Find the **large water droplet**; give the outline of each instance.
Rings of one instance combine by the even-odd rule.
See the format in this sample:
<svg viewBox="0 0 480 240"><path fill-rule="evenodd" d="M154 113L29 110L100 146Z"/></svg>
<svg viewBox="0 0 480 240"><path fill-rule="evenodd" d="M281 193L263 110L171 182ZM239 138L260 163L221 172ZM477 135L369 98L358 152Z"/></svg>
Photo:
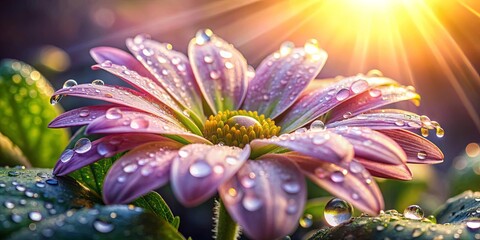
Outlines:
<svg viewBox="0 0 480 240"><path fill-rule="evenodd" d="M205 177L211 174L212 170L212 168L207 162L203 161L198 161L194 163L189 167L189 173L193 176L199 178Z"/></svg>
<svg viewBox="0 0 480 240"><path fill-rule="evenodd" d="M33 212L29 212L28 217L29 215L29 218L33 221L41 221L42 219L42 214L40 212L36 211L31 211Z"/></svg>
<svg viewBox="0 0 480 240"><path fill-rule="evenodd" d="M16 205L12 202L7 200L7 201L4 202L4 206L9 209L13 209L15 206Z"/></svg>
<svg viewBox="0 0 480 240"><path fill-rule="evenodd" d="M50 185L58 185L58 180L51 178L49 180L48 178L45 182Z"/></svg>
<svg viewBox="0 0 480 240"><path fill-rule="evenodd" d="M107 110L105 117L108 119L115 120L113 119L118 119L122 118L123 115L122 114L121 110L118 108L114 108L116 107L112 108L111 108Z"/></svg>
<svg viewBox="0 0 480 240"><path fill-rule="evenodd" d="M84 109L79 112L79 116L83 118L86 117L88 117L90 115L90 111L88 109Z"/></svg>
<svg viewBox="0 0 480 240"><path fill-rule="evenodd" d="M15 177L15 176L19 176L21 174L17 171L9 171L8 174L8 176Z"/></svg>
<svg viewBox="0 0 480 240"><path fill-rule="evenodd" d="M332 181L337 183L342 182L344 181L345 175L342 171L336 171L332 173L330 177Z"/></svg>
<svg viewBox="0 0 480 240"><path fill-rule="evenodd" d="M131 173L137 170L138 166L136 163L132 163L127 165L123 168L123 171L126 173Z"/></svg>
<svg viewBox="0 0 480 240"><path fill-rule="evenodd" d="M189 156L189 151L184 149L182 149L178 151L178 155L182 158L185 158Z"/></svg>
<svg viewBox="0 0 480 240"><path fill-rule="evenodd" d="M283 43L282 43L280 47L280 49L279 51L281 56L286 56L290 54L294 48L295 47L294 43L288 41Z"/></svg>
<svg viewBox="0 0 480 240"><path fill-rule="evenodd" d="M114 225L110 223L100 220L99 221L98 219L93 222L93 226L95 229L96 230L101 233L108 233L114 230Z"/></svg>
<svg viewBox="0 0 480 240"><path fill-rule="evenodd" d="M104 142L102 142L97 145L97 153L102 156L105 156L110 153L114 151L115 149L116 148L112 145Z"/></svg>
<svg viewBox="0 0 480 240"><path fill-rule="evenodd" d="M90 140L87 138L81 138L75 143L74 150L75 152L80 154L88 152L91 148L92 145Z"/></svg>
<svg viewBox="0 0 480 240"><path fill-rule="evenodd" d="M12 214L11 216L11 220L16 223L20 223L23 219L22 216L21 216L17 214Z"/></svg>
<svg viewBox="0 0 480 240"><path fill-rule="evenodd" d="M369 95L374 98L376 98L382 95L382 94L381 90L374 88L369 90Z"/></svg>
<svg viewBox="0 0 480 240"><path fill-rule="evenodd" d="M335 99L336 97L337 101L342 101L348 98L350 94L350 91L347 89L343 89L339 90L336 94Z"/></svg>
<svg viewBox="0 0 480 240"><path fill-rule="evenodd" d="M248 195L244 197L242 201L242 204L245 209L249 211L255 211L259 209L263 204L263 201L259 198L256 196L252 195Z"/></svg>
<svg viewBox="0 0 480 240"><path fill-rule="evenodd" d="M304 215L299 219L299 223L301 227L306 228L308 228L312 226L313 222L313 216L310 214L306 214Z"/></svg>
<svg viewBox="0 0 480 240"><path fill-rule="evenodd" d="M213 36L213 32L209 29L204 29L197 31L195 39L195 43L199 45L202 45L210 41L211 41L211 37Z"/></svg>
<svg viewBox="0 0 480 240"><path fill-rule="evenodd" d="M368 82L362 79L360 80L356 80L358 81L353 82L350 88L353 93L357 94L366 90L366 88L367 90L369 85Z"/></svg>
<svg viewBox="0 0 480 240"><path fill-rule="evenodd" d="M442 138L444 136L445 132L443 128L439 127L437 127L436 130L436 135L438 138Z"/></svg>
<svg viewBox="0 0 480 240"><path fill-rule="evenodd" d="M50 99L50 104L52 105L56 105L63 97L63 95L53 95Z"/></svg>
<svg viewBox="0 0 480 240"><path fill-rule="evenodd" d="M65 81L63 85L63 88L68 88L78 85L76 81L72 79L68 79L70 80Z"/></svg>
<svg viewBox="0 0 480 240"><path fill-rule="evenodd" d="M425 160L427 157L427 153L424 151L419 151L417 154L417 158L420 160Z"/></svg>
<svg viewBox="0 0 480 240"><path fill-rule="evenodd" d="M70 161L74 154L74 151L71 149L65 149L63 153L61 154L60 158L61 162L65 162L63 163Z"/></svg>
<svg viewBox="0 0 480 240"><path fill-rule="evenodd" d="M299 183L295 181L289 181L282 184L282 189L286 192L292 194L294 194L300 192L301 187Z"/></svg>
<svg viewBox="0 0 480 240"><path fill-rule="evenodd" d="M368 77L382 77L383 75L383 74L380 70L376 69L373 69L367 72L367 74Z"/></svg>
<svg viewBox="0 0 480 240"><path fill-rule="evenodd" d="M320 50L319 47L318 41L315 39L311 39L307 40L304 46L304 52L310 55L314 55L318 54Z"/></svg>
<svg viewBox="0 0 480 240"><path fill-rule="evenodd" d="M324 215L325 219L330 226L336 226L341 224L347 221L352 217L353 209L352 205L346 201L338 198L332 198L326 205L324 211Z"/></svg>
<svg viewBox="0 0 480 240"><path fill-rule="evenodd" d="M476 230L480 228L480 220L476 219L474 220L470 220L466 222L467 229L468 228L472 230Z"/></svg>
<svg viewBox="0 0 480 240"><path fill-rule="evenodd" d="M105 85L104 81L100 79L97 79L92 81L92 85L98 85L102 86Z"/></svg>
<svg viewBox="0 0 480 240"><path fill-rule="evenodd" d="M416 205L409 205L404 211L404 213L403 213L406 218L414 220L419 220L423 219L424 215L424 213L420 206Z"/></svg>
<svg viewBox="0 0 480 240"><path fill-rule="evenodd" d="M133 129L143 129L148 128L149 124L149 121L144 118L141 117L133 119L130 123L130 127Z"/></svg>
<svg viewBox="0 0 480 240"><path fill-rule="evenodd" d="M313 131L324 131L326 128L324 122L323 122L320 120L317 120L313 121L310 125L310 130Z"/></svg>

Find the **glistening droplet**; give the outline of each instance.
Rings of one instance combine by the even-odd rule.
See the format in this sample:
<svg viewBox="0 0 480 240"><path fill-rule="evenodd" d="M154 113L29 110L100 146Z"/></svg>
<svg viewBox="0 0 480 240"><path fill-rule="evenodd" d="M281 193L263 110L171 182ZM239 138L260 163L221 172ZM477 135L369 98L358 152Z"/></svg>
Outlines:
<svg viewBox="0 0 480 240"><path fill-rule="evenodd" d="M346 201L338 198L332 198L326 205L324 211L324 215L325 219L330 226L336 226L341 224L347 221L352 217L353 209L352 205Z"/></svg>
<svg viewBox="0 0 480 240"><path fill-rule="evenodd" d="M88 152L91 148L92 145L90 140L87 138L81 138L75 143L74 150L75 152L80 154Z"/></svg>
<svg viewBox="0 0 480 240"><path fill-rule="evenodd" d="M403 213L406 218L414 220L419 220L423 219L424 215L424 213L422 209L417 205L409 205L404 211L404 213Z"/></svg>

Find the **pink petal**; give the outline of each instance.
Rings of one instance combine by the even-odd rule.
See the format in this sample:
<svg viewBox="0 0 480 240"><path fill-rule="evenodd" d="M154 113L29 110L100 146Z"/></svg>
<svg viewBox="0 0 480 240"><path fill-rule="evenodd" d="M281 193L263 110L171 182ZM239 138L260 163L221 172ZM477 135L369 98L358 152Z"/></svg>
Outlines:
<svg viewBox="0 0 480 240"><path fill-rule="evenodd" d="M285 157L270 155L264 156L262 160L249 161L240 169L236 175L222 185L219 189L222 200L231 216L242 228L246 235L253 239L277 239L286 235L294 231L298 225L298 220L303 212L306 196L306 186L305 181L297 166Z"/></svg>
<svg viewBox="0 0 480 240"><path fill-rule="evenodd" d="M210 143L202 137L189 132L187 129L161 117L139 111L128 109L111 108L109 111L115 112L110 115L107 111L106 115L100 116L89 124L86 130L87 134L105 134L128 133L147 133L169 135L179 136L191 142L195 142Z"/></svg>
<svg viewBox="0 0 480 240"><path fill-rule="evenodd" d="M113 86L86 84L81 84L79 85L67 88L63 88L56 91L53 96L60 95L73 96L101 100L124 106L133 108L154 114L178 123L180 125L171 111L166 106L162 105L152 98L147 95L138 92L131 89L118 86Z"/></svg>
<svg viewBox="0 0 480 240"><path fill-rule="evenodd" d="M150 142L137 147L130 151L115 162L109 170L103 184L103 199L106 204L126 204L131 202L137 198L167 183L170 176L170 169L172 161L177 155L178 150L182 144L171 140L167 141Z"/></svg>
<svg viewBox="0 0 480 240"><path fill-rule="evenodd" d="M144 94L152 97L167 106L171 109L177 112L182 113L182 109L170 96L166 91L155 82L149 78L143 77L136 72L119 65L113 64L107 65L95 65L91 68L95 69L102 69L111 73L119 77Z"/></svg>
<svg viewBox="0 0 480 240"><path fill-rule="evenodd" d="M329 122L337 121L343 119L354 116L372 109L379 108L379 107L393 103L407 100L411 100L414 104L418 106L420 102L420 96L408 87L400 86L392 86L380 86L371 90L367 92L362 93L357 96L346 101L341 104L333 109L330 113Z"/></svg>
<svg viewBox="0 0 480 240"><path fill-rule="evenodd" d="M326 61L327 57L327 53L319 48L318 53L310 54L305 52L304 48L295 48L289 53L283 56L277 52L270 55L263 61L257 69L255 77L250 81L246 98L242 109L256 111L260 114L264 114L267 118L274 118L278 116L294 103L301 93L307 86L312 79L320 72Z"/></svg>
<svg viewBox="0 0 480 240"><path fill-rule="evenodd" d="M213 35L208 41L197 43L200 36L191 40L188 51L191 65L199 86L205 99L210 106L214 113L227 110L235 110L239 108L245 96L247 85L247 63L243 55L230 44L217 36Z"/></svg>
<svg viewBox="0 0 480 240"><path fill-rule="evenodd" d="M349 126L366 127L377 130L382 129L416 129L421 127L422 123L420 119L420 116L414 113L402 110L396 109L380 109L378 110L373 110L353 117L338 121L335 121L327 124L327 127Z"/></svg>
<svg viewBox="0 0 480 240"><path fill-rule="evenodd" d="M403 163L398 165L387 164L363 159L359 158L354 159L361 164L369 171L372 176L391 179L406 180L412 180L412 174L410 170L407 165Z"/></svg>
<svg viewBox="0 0 480 240"><path fill-rule="evenodd" d="M187 206L194 206L199 204L209 198L216 193L218 187L224 182L233 176L249 157L250 149L248 145L242 149L235 147L217 145L213 146L201 144L191 144L184 147L178 152L178 156L173 161L171 175L172 186L175 194L178 200Z"/></svg>
<svg viewBox="0 0 480 240"><path fill-rule="evenodd" d="M385 135L376 131L371 130L370 128L350 127L343 126L336 128L330 128L329 130L345 138L353 145L355 153L355 158L359 158L366 159L371 161L389 164L401 164L405 163L407 158L405 153L401 147L393 140Z"/></svg>
<svg viewBox="0 0 480 240"><path fill-rule="evenodd" d="M367 170L360 164L354 161L348 162L341 162L337 164L332 164L327 162L323 162L313 159L296 155L287 154L293 161L297 162L303 173L318 185L334 195L351 203L362 211L372 215L377 215L384 206L383 198L377 185Z"/></svg>
<svg viewBox="0 0 480 240"><path fill-rule="evenodd" d="M119 134L103 137L92 142L90 150L84 153L78 153L70 149L65 150L74 154L71 158L60 157L55 166L53 172L54 175L63 176L106 157L111 157L118 153L128 150L145 143L153 141L169 141L169 139L158 135L148 134Z"/></svg>
<svg viewBox="0 0 480 240"><path fill-rule="evenodd" d="M299 133L283 134L281 136L268 139L256 139L251 142L252 151L256 156L259 152L264 154L269 152L278 146L283 147L296 152L324 161L335 163L343 161L350 161L353 157L354 151L352 146L346 139L341 136L329 131L307 131Z"/></svg>
<svg viewBox="0 0 480 240"><path fill-rule="evenodd" d="M360 76L352 76L335 82L331 86L314 90L309 89L299 98L289 110L276 121L282 128L282 133L290 132L316 119L347 100L372 88L377 86L397 83L393 80L388 78L384 78ZM331 82L333 81L327 78L327 81ZM324 80L315 80L319 82Z"/></svg>
<svg viewBox="0 0 480 240"><path fill-rule="evenodd" d="M127 68L132 70L147 78L153 78L149 71L138 61L134 57L128 53L122 50L116 48L106 47L97 47L90 50L90 54L95 61L99 64L102 64L106 66L111 63L127 67Z"/></svg>
<svg viewBox="0 0 480 240"><path fill-rule="evenodd" d="M104 115L109 108L117 107L122 110L128 109L126 107L122 107L114 105L101 105L99 106L90 106L78 108L63 113L50 122L48 127L53 128L61 128L68 127L85 125L89 124L97 118Z"/></svg>
<svg viewBox="0 0 480 240"><path fill-rule="evenodd" d="M181 105L188 109L191 109L198 117L203 117L203 112L201 94L197 84L195 81L188 58L182 53L171 50L171 44L164 44L148 39L141 35L139 35L134 38L126 41L127 46L132 53L155 77L155 81L166 90L170 93L172 97L178 101Z"/></svg>
<svg viewBox="0 0 480 240"><path fill-rule="evenodd" d="M399 129L397 130L380 130L380 132L386 135L398 143L402 147L405 152L407 156L407 163L434 164L443 162L444 156L441 150L434 144L428 140L418 135L406 130Z"/></svg>

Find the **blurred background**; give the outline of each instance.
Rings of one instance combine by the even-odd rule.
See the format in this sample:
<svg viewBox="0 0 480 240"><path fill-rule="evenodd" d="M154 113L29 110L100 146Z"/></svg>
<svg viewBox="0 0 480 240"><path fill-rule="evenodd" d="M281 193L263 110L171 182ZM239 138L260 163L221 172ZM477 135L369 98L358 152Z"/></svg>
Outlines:
<svg viewBox="0 0 480 240"><path fill-rule="evenodd" d="M257 66L265 56L278 49L281 43L288 40L300 46L309 38L316 38L329 55L329 60L317 78L327 78L339 75L347 76L367 72L371 69L379 69L386 76L393 78L406 85L413 85L423 98L419 109L408 103L402 104L404 109L427 115L433 120L440 122L446 133L443 138L427 137L445 152L445 162L433 168L420 168L414 172L419 178L420 190L414 191L431 193L439 202L450 194L441 190L447 179L433 177L449 172L454 175L451 169L463 170L469 166L475 170L473 176L480 175L480 162L472 163L479 156L480 124L480 0L256 0L232 1L182 0L140 0L136 1L90 0L79 1L71 0L26 0L22 1L3 1L0 10L0 59L7 58L18 59L34 66L58 89L66 79L74 79L79 83L86 83L98 78L108 83L119 84L118 79L103 72L92 71L90 67L94 62L89 55L89 48L104 45L126 49L124 39L140 33L147 33L158 41L171 43L176 51L186 52L188 42L199 28L209 28L226 40L232 43L244 54L250 65ZM189 209L181 208L169 194L169 190L164 188L164 196L174 209L174 213L182 217L181 230L186 236L193 236L202 239L210 236L211 216L212 201L201 207ZM422 195L404 200L399 206L391 201L401 201L394 193L385 193L388 207L400 207L420 200ZM62 101L63 107L68 110L88 103L82 100L68 98ZM471 178L460 180L459 185L475 185ZM387 182L382 184L404 184ZM439 179L434 184L431 179Z"/></svg>

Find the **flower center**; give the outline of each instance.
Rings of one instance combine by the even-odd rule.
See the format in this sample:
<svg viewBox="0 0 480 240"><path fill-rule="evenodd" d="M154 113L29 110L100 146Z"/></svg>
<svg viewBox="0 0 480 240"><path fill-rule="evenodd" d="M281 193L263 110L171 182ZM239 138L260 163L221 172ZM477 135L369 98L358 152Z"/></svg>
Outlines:
<svg viewBox="0 0 480 240"><path fill-rule="evenodd" d="M255 139L272 138L270 137L277 136L280 132L280 127L275 125L274 121L262 115L259 116L257 112L243 110L233 111L228 111L220 112L216 115L212 115L206 120L203 134L205 138L215 144L223 144L231 146L243 147L250 142Z"/></svg>

